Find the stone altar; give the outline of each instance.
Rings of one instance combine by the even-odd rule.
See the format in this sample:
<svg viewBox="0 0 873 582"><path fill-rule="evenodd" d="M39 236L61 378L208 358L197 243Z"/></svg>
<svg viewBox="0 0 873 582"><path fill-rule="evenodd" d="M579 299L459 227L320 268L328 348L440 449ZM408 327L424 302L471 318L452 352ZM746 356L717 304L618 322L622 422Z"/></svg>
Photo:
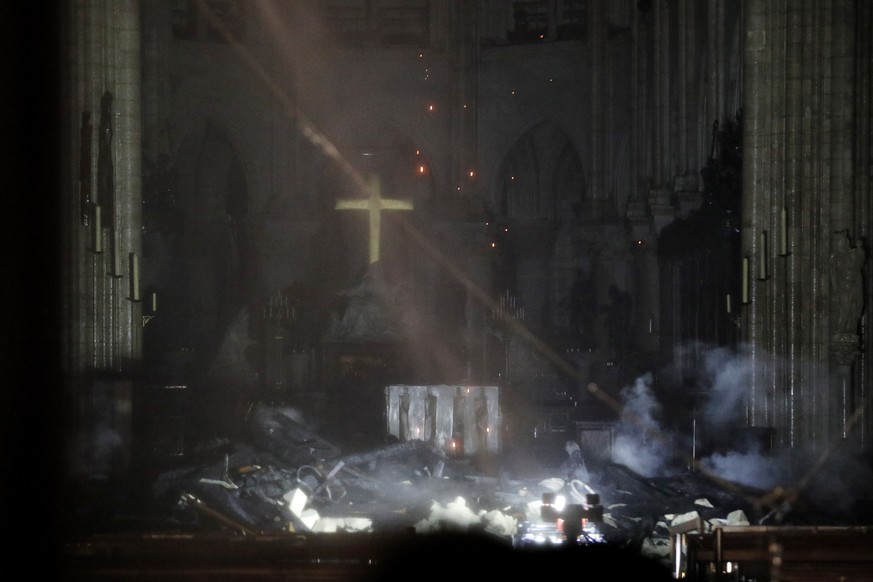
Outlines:
<svg viewBox="0 0 873 582"><path fill-rule="evenodd" d="M449 454L457 455L496 454L500 449L501 418L499 402L499 391L497 386L441 385L422 386L410 385L391 385L385 388L388 433L402 441L417 439L430 443Z"/></svg>

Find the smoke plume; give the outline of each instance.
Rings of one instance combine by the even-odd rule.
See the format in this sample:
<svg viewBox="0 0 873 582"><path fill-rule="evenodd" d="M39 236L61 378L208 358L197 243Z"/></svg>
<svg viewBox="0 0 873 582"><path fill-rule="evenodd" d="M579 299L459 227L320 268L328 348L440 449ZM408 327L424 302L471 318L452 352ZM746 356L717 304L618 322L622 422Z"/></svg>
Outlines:
<svg viewBox="0 0 873 582"><path fill-rule="evenodd" d="M661 406L657 401L651 387L654 375L646 373L636 379L633 385L624 388L621 393L623 409L616 431L612 452L612 460L627 467L644 476L650 477L659 475L664 472L671 453L669 447L665 446L663 429L660 422Z"/></svg>

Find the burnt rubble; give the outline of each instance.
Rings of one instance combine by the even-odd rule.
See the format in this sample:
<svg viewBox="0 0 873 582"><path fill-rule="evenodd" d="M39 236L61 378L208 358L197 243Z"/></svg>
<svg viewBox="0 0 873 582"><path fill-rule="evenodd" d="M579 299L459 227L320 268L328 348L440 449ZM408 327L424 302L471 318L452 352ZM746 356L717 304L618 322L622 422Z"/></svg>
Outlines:
<svg viewBox="0 0 873 582"><path fill-rule="evenodd" d="M671 536L678 531L710 531L718 525L843 524L869 516L830 513L797 491L779 489L765 491L720 479L700 469L680 471L670 476L646 477L620 464L583 457L577 442L565 443L566 458L553 466L526 462L523 452L515 451L497 459L453 456L421 440L394 440L372 450L346 452L319 436L294 409L263 407L250 417L245 439L238 442L219 440L199 444L179 465L160 472L149 481L147 494L132 502L126 498L124 511L109 517L99 527L136 529L211 533L220 531L254 535L312 534L354 532L404 532L425 533L460 531L487 533L516 546L522 539L560 540L562 533L556 524L563 513L544 513L544 506L563 496L569 508L581 509L586 527L577 538L582 545L605 543L668 561Z"/></svg>

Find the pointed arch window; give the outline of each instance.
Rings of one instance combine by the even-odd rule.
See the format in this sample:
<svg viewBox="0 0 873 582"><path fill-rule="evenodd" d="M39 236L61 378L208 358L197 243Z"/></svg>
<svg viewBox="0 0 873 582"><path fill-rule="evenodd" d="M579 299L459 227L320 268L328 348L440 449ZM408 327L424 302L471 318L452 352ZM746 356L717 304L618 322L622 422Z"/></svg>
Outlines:
<svg viewBox="0 0 873 582"><path fill-rule="evenodd" d="M430 0L331 0L322 4L322 17L325 23L341 43L353 46L371 45L394 46L427 46L430 33Z"/></svg>
<svg viewBox="0 0 873 582"><path fill-rule="evenodd" d="M513 29L507 32L507 40L512 43L526 43L542 41L567 40L585 40L587 31L588 0L560 0L556 2L548 0L519 0L512 2L512 13Z"/></svg>
<svg viewBox="0 0 873 582"><path fill-rule="evenodd" d="M245 21L242 3L238 0L204 0L202 6L192 0L173 0L171 7L171 22L173 37L177 40L199 41L224 43L229 41L228 35L237 40L243 40L245 32L244 25Z"/></svg>

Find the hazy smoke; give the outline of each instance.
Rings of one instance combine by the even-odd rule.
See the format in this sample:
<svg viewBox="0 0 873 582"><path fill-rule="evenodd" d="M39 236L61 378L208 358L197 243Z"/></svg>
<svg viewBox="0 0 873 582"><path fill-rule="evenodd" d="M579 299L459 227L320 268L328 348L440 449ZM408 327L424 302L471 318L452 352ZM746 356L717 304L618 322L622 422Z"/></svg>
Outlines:
<svg viewBox="0 0 873 582"><path fill-rule="evenodd" d="M798 493L808 504L827 513L851 511L858 500L869 493L867 489L873 480L873 470L862 454L846 442L834 443L830 450L806 450L802 447L786 448L774 451L769 448L767 427L747 427L744 409L752 372L752 361L748 349L729 350L723 347L704 351L704 376L700 378L702 391L708 395L701 408L701 420L711 435L710 441L718 445L717 450L700 459L701 466L723 478L746 486L767 490L777 488ZM827 385L827 376L823 372L821 377L808 380Z"/></svg>
<svg viewBox="0 0 873 582"><path fill-rule="evenodd" d="M701 466L720 477L736 483L756 488L767 489L785 484L789 479L789 470L785 463L766 455L762 451L716 453L699 461Z"/></svg>
<svg viewBox="0 0 873 582"><path fill-rule="evenodd" d="M746 424L745 405L753 368L750 351L744 347L736 349L695 345L689 347L680 361L699 361L701 368L676 375L695 379L692 387L659 386L659 394L681 389L674 402L698 395L693 414L696 427L697 462L706 471L732 482L764 491L779 487L787 491L802 489L803 498L826 500L829 509L846 510L865 493L863 488L873 481L873 470L858 453L853 455L848 444L842 443L825 455L820 451L805 451L795 448L776 451L771 450L769 427L750 427ZM645 374L621 392L622 411L613 445L612 460L648 477L665 476L686 463L675 463L691 456L690 442L691 422L678 422L671 404L670 428L652 386L653 374Z"/></svg>
<svg viewBox="0 0 873 582"><path fill-rule="evenodd" d="M746 426L745 403L753 369L751 356L746 346L735 349L719 347L704 350L702 354L703 370L699 380L699 391L706 395L700 407L698 426L702 428L705 457L698 459L701 466L722 478L747 486L765 489L784 484L789 477L790 468L788 463L772 457L771 452L762 439L767 433Z"/></svg>
<svg viewBox="0 0 873 582"><path fill-rule="evenodd" d="M69 470L73 476L91 478L108 476L124 452L124 442L121 436L105 422L98 422L88 430L81 431L76 437L71 445Z"/></svg>
<svg viewBox="0 0 873 582"><path fill-rule="evenodd" d="M623 409L616 431L616 435L612 451L612 460L627 467L644 476L656 476L663 473L671 454L670 447L665 446L664 434L659 419L662 408L655 398L651 388L653 377L651 372L637 378L633 385L624 388L621 393Z"/></svg>
<svg viewBox="0 0 873 582"><path fill-rule="evenodd" d="M704 353L703 359L705 376L703 382L709 396L703 407L704 421L715 429L720 429L730 424L742 421L744 399L750 380L752 364L745 350L735 352L726 348L715 348Z"/></svg>

